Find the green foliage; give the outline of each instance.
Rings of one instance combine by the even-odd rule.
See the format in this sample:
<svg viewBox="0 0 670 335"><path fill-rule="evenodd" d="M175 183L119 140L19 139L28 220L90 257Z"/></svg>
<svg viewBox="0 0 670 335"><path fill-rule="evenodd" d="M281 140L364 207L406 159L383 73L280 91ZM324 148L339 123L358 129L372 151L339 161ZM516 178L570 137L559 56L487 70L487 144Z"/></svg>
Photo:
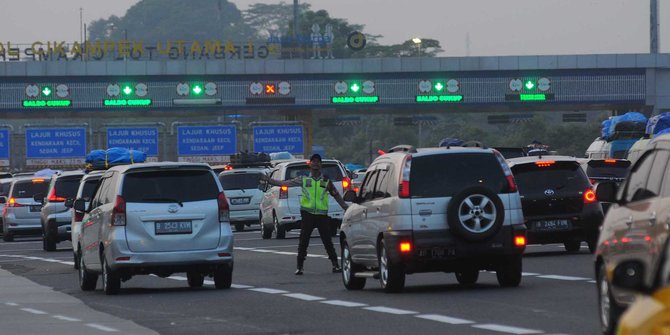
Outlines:
<svg viewBox="0 0 670 335"><path fill-rule="evenodd" d="M293 5L280 0L279 4L270 4L258 3L250 5L248 10L243 11L243 17L246 23L255 30L257 36L266 38L271 35L275 36L288 34L289 28L293 18ZM301 3L298 5L300 13L310 10L310 5L306 3Z"/></svg>

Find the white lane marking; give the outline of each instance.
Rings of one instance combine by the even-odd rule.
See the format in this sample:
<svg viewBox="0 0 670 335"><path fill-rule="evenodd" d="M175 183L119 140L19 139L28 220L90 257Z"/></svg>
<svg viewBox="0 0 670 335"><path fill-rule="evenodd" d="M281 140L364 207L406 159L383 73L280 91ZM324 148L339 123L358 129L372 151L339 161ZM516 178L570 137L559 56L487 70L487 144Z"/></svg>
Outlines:
<svg viewBox="0 0 670 335"><path fill-rule="evenodd" d="M597 283L595 280L590 280L586 282L591 283L595 283L593 284Z"/></svg>
<svg viewBox="0 0 670 335"><path fill-rule="evenodd" d="M253 288L248 290L258 292L264 293L273 294L279 294L290 293L287 291L282 290L267 288Z"/></svg>
<svg viewBox="0 0 670 335"><path fill-rule="evenodd" d="M325 300L325 298L306 294L298 293L290 293L288 294L284 294L284 296L306 301L312 301Z"/></svg>
<svg viewBox="0 0 670 335"><path fill-rule="evenodd" d="M591 278L577 277L572 276L554 275L541 275L537 278L551 279L569 281L586 281L591 280Z"/></svg>
<svg viewBox="0 0 670 335"><path fill-rule="evenodd" d="M204 284L211 285L215 285L215 282L212 280L204 280ZM235 286L231 284L231 287Z"/></svg>
<svg viewBox="0 0 670 335"><path fill-rule="evenodd" d="M119 330L109 327L106 326L93 323L87 323L86 326L100 330L108 332L118 332Z"/></svg>
<svg viewBox="0 0 670 335"><path fill-rule="evenodd" d="M81 322L82 320L75 318L59 315L53 315L52 317L56 319L63 320L63 321L76 322Z"/></svg>
<svg viewBox="0 0 670 335"><path fill-rule="evenodd" d="M49 313L40 310L29 308L21 308L23 311L38 315L44 315Z"/></svg>
<svg viewBox="0 0 670 335"><path fill-rule="evenodd" d="M522 276L538 276L542 274L536 273L534 273L522 272Z"/></svg>
<svg viewBox="0 0 670 335"><path fill-rule="evenodd" d="M12 306L20 306L16 303L10 302L6 302L8 303L5 303L5 305Z"/></svg>
<svg viewBox="0 0 670 335"><path fill-rule="evenodd" d="M255 250L255 248L241 247L234 247L234 250L238 250L249 251Z"/></svg>
<svg viewBox="0 0 670 335"><path fill-rule="evenodd" d="M231 288L242 289L246 289L253 288L253 286L237 284L233 284L232 283ZM213 281L212 284L214 284Z"/></svg>
<svg viewBox="0 0 670 335"><path fill-rule="evenodd" d="M296 256L297 254L297 252L288 252L278 251L273 253L276 253L274 254L287 255Z"/></svg>
<svg viewBox="0 0 670 335"><path fill-rule="evenodd" d="M325 255L311 254L308 254L307 257L316 258L329 258Z"/></svg>
<svg viewBox="0 0 670 335"><path fill-rule="evenodd" d="M476 322L468 320L458 318L440 315L434 314L425 314L423 315L416 315L415 317L428 320L436 321L444 323L452 324L456 325L467 324L472 324Z"/></svg>
<svg viewBox="0 0 670 335"><path fill-rule="evenodd" d="M418 312L412 311L393 308L381 306L376 306L372 307L365 307L362 309L384 313L399 315L418 314Z"/></svg>
<svg viewBox="0 0 670 335"><path fill-rule="evenodd" d="M255 249L252 251L256 252L265 253L273 253L276 252L272 250L260 249Z"/></svg>
<svg viewBox="0 0 670 335"><path fill-rule="evenodd" d="M499 332L514 334L520 335L533 334L538 334L545 333L542 331L529 329L514 327L507 326L495 324L479 324L471 326L474 328L489 330Z"/></svg>
<svg viewBox="0 0 670 335"><path fill-rule="evenodd" d="M353 302L338 300L328 300L324 301L320 301L320 303L332 305L336 306L349 307L361 307L368 306L367 304L361 303Z"/></svg>

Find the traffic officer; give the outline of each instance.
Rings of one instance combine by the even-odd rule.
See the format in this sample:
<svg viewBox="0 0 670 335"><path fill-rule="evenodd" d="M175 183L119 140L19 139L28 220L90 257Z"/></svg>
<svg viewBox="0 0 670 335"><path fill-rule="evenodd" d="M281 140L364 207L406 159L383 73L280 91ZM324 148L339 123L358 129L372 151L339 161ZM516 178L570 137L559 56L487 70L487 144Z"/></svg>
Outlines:
<svg viewBox="0 0 670 335"><path fill-rule="evenodd" d="M339 265L337 255L331 239L330 220L328 216L329 202L328 193L332 196L345 211L348 207L331 181L322 175L321 171L322 165L322 158L318 153L311 156L309 164L310 170L310 176L300 176L291 180L283 181L271 179L266 175L261 174L261 180L275 186L302 187L302 196L300 197L301 217L301 228L299 245L298 250L296 275L302 275L304 262L306 257L311 234L314 228L318 229L320 237L332 263L332 270L334 274L342 271Z"/></svg>

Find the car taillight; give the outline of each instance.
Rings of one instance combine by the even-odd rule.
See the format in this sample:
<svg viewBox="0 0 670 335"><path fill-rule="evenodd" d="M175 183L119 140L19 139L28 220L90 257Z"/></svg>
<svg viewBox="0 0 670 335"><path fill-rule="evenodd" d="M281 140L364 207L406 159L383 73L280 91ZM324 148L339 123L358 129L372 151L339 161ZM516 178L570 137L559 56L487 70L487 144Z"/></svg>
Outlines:
<svg viewBox="0 0 670 335"><path fill-rule="evenodd" d="M53 187L51 192L48 197L48 201L51 202L63 202L67 199L65 197L61 197L57 196L55 187Z"/></svg>
<svg viewBox="0 0 670 335"><path fill-rule="evenodd" d="M597 200L596 193L590 188L585 191L583 196L585 205L586 204L595 203Z"/></svg>
<svg viewBox="0 0 670 335"><path fill-rule="evenodd" d="M288 199L288 186L284 186L286 185L280 187L279 195L279 199Z"/></svg>
<svg viewBox="0 0 670 335"><path fill-rule="evenodd" d="M126 205L125 201L123 197L117 195L116 197L114 206L112 212L112 226L126 226Z"/></svg>
<svg viewBox="0 0 670 335"><path fill-rule="evenodd" d="M555 164L555 161L551 160L553 161L536 161L535 164L536 166L541 167L549 167Z"/></svg>
<svg viewBox="0 0 670 335"><path fill-rule="evenodd" d="M515 182L513 175L507 175L506 178L508 185L508 191L511 193L517 192L517 186Z"/></svg>
<svg viewBox="0 0 670 335"><path fill-rule="evenodd" d="M8 201L7 206L10 207L22 207L25 206L19 203L18 203L14 197L11 197Z"/></svg>
<svg viewBox="0 0 670 335"><path fill-rule="evenodd" d="M343 177L342 184L343 192L350 190L351 186L351 179L347 177L345 177L344 179Z"/></svg>
<svg viewBox="0 0 670 335"><path fill-rule="evenodd" d="M410 183L411 161L411 156L407 155L404 159L403 169L400 175L399 186L398 193L400 198L410 198Z"/></svg>
<svg viewBox="0 0 670 335"><path fill-rule="evenodd" d="M515 236L514 241L515 246L518 247L524 247L526 244L526 237L524 236Z"/></svg>
<svg viewBox="0 0 670 335"><path fill-rule="evenodd" d="M508 192L511 193L517 192L517 186L512 172L509 166L506 162L505 159L499 151L495 150L493 150L494 154L500 165L503 170L507 183L508 188Z"/></svg>
<svg viewBox="0 0 670 335"><path fill-rule="evenodd" d="M220 194L219 192L217 199L219 214L219 222L222 223L230 223L229 209L229 205L226 198L224 193L222 191Z"/></svg>
<svg viewBox="0 0 670 335"><path fill-rule="evenodd" d="M412 251L412 246L410 242L401 242L400 245L400 249L401 253L408 253Z"/></svg>

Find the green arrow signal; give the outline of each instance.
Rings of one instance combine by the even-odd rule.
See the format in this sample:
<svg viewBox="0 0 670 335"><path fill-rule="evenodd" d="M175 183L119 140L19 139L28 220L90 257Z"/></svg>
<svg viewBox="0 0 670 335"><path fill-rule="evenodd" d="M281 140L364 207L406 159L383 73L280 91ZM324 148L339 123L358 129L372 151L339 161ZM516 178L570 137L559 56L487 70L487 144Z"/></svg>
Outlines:
<svg viewBox="0 0 670 335"><path fill-rule="evenodd" d="M437 91L441 91L444 87L445 86L441 83L439 82L434 85L436 86L434 86Z"/></svg>
<svg viewBox="0 0 670 335"><path fill-rule="evenodd" d="M202 92L202 88L198 85L197 85L192 88L194 89L192 89L195 94L198 95Z"/></svg>
<svg viewBox="0 0 670 335"><path fill-rule="evenodd" d="M360 90L360 86L356 83L355 83L351 85L351 90L354 92L358 92Z"/></svg>
<svg viewBox="0 0 670 335"><path fill-rule="evenodd" d="M132 88L128 87L130 86L125 86L123 90L124 94L126 95L130 95L132 92Z"/></svg>
<svg viewBox="0 0 670 335"><path fill-rule="evenodd" d="M44 87L42 90L43 95L48 97L52 92L50 88L48 87Z"/></svg>
<svg viewBox="0 0 670 335"><path fill-rule="evenodd" d="M535 86L535 84L531 81L530 80L526 82L525 87L529 90L533 89Z"/></svg>

